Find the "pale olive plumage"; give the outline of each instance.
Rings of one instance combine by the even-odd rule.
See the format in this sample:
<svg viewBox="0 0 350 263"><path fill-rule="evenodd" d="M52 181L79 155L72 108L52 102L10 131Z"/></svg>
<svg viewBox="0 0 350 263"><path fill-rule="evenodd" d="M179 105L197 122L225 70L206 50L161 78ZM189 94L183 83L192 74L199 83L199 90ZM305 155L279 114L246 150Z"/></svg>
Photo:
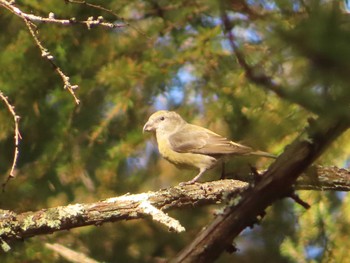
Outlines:
<svg viewBox="0 0 350 263"><path fill-rule="evenodd" d="M198 168L200 173L187 183L193 183L197 181L204 172L214 167L223 156L230 155L254 155L275 158L275 156L265 152L259 151L255 151L251 148L234 142L227 139L205 128L195 125L187 123L180 115L172 111L161 110L152 114L147 122L143 127L143 131L155 132L160 154L167 160L177 166L187 168Z"/></svg>

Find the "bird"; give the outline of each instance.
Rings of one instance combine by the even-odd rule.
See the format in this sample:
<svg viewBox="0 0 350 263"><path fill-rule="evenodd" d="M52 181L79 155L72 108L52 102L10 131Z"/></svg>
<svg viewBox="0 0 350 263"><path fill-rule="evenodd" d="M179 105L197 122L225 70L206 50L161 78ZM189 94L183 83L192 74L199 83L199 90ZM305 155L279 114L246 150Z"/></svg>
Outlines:
<svg viewBox="0 0 350 263"><path fill-rule="evenodd" d="M207 170L211 169L215 166L226 156L230 156L239 155L248 156L252 155L270 158L276 158L276 156L266 152L253 150L252 148L232 141L210 130L203 127L188 123L175 111L159 110L152 114L143 127L143 132L150 132L155 133L159 151L162 157L179 168L195 169L199 169L199 173L190 181L181 183L183 185L190 184L194 184Z"/></svg>

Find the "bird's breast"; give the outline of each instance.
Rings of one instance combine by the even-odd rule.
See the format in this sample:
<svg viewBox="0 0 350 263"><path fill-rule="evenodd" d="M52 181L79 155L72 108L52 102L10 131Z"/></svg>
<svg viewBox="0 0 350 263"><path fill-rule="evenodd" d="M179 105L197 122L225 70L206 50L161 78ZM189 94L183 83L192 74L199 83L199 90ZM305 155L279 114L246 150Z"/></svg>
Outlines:
<svg viewBox="0 0 350 263"><path fill-rule="evenodd" d="M209 169L213 167L217 163L217 159L211 156L207 155L190 153L180 153L173 150L167 138L162 138L159 136L157 136L158 149L163 158L167 160L180 168L200 168L198 169L204 168Z"/></svg>

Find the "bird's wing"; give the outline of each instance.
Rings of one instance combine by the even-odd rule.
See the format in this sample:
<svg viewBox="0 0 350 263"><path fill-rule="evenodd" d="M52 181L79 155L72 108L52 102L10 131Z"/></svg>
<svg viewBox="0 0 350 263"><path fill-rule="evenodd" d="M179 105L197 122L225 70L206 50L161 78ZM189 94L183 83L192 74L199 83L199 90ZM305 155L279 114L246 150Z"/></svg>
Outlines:
<svg viewBox="0 0 350 263"><path fill-rule="evenodd" d="M190 124L187 124L168 138L171 146L174 151L184 153L194 153L210 155L235 154L247 154L253 151L251 148L242 145L231 141L209 130L202 127Z"/></svg>

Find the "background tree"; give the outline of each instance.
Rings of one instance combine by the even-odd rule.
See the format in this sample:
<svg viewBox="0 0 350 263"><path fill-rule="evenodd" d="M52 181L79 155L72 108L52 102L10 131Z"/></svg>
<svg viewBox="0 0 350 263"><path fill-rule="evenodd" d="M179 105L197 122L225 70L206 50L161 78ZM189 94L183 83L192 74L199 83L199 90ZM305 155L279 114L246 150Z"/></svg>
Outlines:
<svg viewBox="0 0 350 263"><path fill-rule="evenodd" d="M24 20L10 8L14 3L0 0L0 47L0 90L6 95L20 117L20 130L22 137L15 179L9 182L1 199L1 208L21 212L80 202L90 202L120 194L144 192L170 186L193 177L193 172L178 170L158 157L155 145L142 134L142 127L150 114L157 109L176 109L186 120L202 125L250 146L278 154L301 133L310 117L320 116L329 120L349 120L350 91L348 87L350 52L348 45L350 38L349 24L346 10L336 1L111 1L95 1L88 4L80 1L38 1L28 0L15 5L23 12L52 20L44 21ZM223 254L218 261L260 262L267 259L271 262L345 261L349 227L347 195L339 192L307 192L299 193L312 207L307 212L288 200L279 201L269 208L261 226L246 231L235 241L240 251L232 255ZM15 244L10 252L1 256L3 262L40 261L51 261L53 256L58 257L45 243L58 243L104 262L153 262L155 257L170 258L191 241L201 228L211 221L218 206L170 212L188 229L184 234L167 233L163 227L150 221L137 221L76 229L47 236L37 237ZM5 179L11 168L14 149L12 120L6 105L2 104L0 111L0 170ZM349 150L349 132L345 132L317 162L324 165L348 166ZM251 158L237 158L229 162L227 169L233 178L248 174L250 164L265 169L271 160ZM218 179L218 171L204 176L205 180ZM57 66L69 79L69 84L57 71ZM38 38L46 53L36 44L33 34ZM57 23L55 19L68 19L68 24ZM72 93L81 101L77 106Z"/></svg>

